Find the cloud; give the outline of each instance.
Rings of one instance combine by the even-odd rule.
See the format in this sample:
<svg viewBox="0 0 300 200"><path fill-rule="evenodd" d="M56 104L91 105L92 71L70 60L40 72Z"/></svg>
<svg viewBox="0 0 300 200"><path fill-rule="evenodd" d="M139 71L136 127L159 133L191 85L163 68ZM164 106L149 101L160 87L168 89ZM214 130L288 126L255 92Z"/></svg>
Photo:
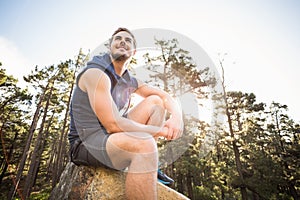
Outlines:
<svg viewBox="0 0 300 200"><path fill-rule="evenodd" d="M30 62L13 42L4 37L0 36L0 62L2 63L2 67L7 70L6 71L7 75L12 75L20 81L22 81L24 75L28 75L30 71L30 67L34 67L33 66Z"/></svg>

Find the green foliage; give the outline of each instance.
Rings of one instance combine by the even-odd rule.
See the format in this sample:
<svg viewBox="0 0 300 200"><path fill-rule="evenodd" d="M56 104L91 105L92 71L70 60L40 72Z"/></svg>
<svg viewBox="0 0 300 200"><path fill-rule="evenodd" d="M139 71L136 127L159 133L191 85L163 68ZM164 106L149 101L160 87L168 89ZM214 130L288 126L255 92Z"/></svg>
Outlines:
<svg viewBox="0 0 300 200"><path fill-rule="evenodd" d="M212 191L208 188L206 188L202 186L196 186L194 189L194 199L198 199L213 200L218 200L218 199L214 192Z"/></svg>
<svg viewBox="0 0 300 200"><path fill-rule="evenodd" d="M40 191L32 193L29 199L30 200L47 200L49 199L52 188L49 186L50 187L45 186L47 187L40 189Z"/></svg>
<svg viewBox="0 0 300 200"><path fill-rule="evenodd" d="M76 65L70 60L59 64L46 67L41 69L37 67L27 76L23 79L29 84L25 89L21 89L16 86L17 80L12 77L5 74L5 70L0 69L1 85L0 89L1 97L1 115L0 130L1 135L0 174L1 180L0 191L6 191L5 197L13 188L12 181L16 182L20 177L20 183L19 188L25 189L28 188L29 193L22 193L18 188L16 194L10 193L10 198L20 198L26 196L32 192L31 199L46 199L52 189L51 182L57 183L52 178L58 178L62 170L64 165L68 162L68 147L66 134L68 131L68 112L69 102L73 87L76 70L83 65L84 55L80 54L76 61ZM37 104L31 104L32 97ZM21 163L23 158L25 154L25 162ZM21 177L16 176L21 171ZM32 115L35 109L37 114ZM28 149L24 148L29 144ZM29 96L28 91L32 91ZM55 166L61 166L59 169Z"/></svg>

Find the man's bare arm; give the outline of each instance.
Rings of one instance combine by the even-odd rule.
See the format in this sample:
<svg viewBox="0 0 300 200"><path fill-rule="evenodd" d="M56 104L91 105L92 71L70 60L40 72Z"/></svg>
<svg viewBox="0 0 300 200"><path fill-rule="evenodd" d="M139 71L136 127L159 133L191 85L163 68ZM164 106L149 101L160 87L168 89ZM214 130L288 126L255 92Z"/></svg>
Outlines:
<svg viewBox="0 0 300 200"><path fill-rule="evenodd" d="M122 117L119 113L110 93L111 84L108 76L102 71L98 69L88 69L81 77L79 81L79 87L85 92L87 92L91 106L100 121L109 133L126 132L145 132L150 134L154 136L166 136L166 130L161 127L154 126L141 124L129 119Z"/></svg>

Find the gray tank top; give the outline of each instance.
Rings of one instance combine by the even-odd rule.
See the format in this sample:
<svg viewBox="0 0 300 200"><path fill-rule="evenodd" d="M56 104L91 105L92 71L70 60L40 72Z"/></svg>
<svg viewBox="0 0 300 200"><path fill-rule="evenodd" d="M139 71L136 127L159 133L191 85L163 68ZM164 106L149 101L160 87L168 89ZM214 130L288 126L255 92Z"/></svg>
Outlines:
<svg viewBox="0 0 300 200"><path fill-rule="evenodd" d="M121 115L126 113L128 109L130 102L130 97L133 92L138 88L138 84L136 79L129 74L128 70L125 71L121 77L116 74L112 63L109 54L105 54L102 56L95 56L92 61L88 62L86 67L78 74L76 81L76 86L73 93L70 109L70 131L68 134L68 138L71 145L78 139L82 139L92 134L84 131L85 130L92 130L98 134L107 134L107 133L104 127L98 119L91 107L87 93L81 90L78 86L78 81L83 73L87 70L92 68L96 68L104 71L106 75L110 78L111 84L111 94L114 101L119 110ZM101 99L97 100L101 102Z"/></svg>

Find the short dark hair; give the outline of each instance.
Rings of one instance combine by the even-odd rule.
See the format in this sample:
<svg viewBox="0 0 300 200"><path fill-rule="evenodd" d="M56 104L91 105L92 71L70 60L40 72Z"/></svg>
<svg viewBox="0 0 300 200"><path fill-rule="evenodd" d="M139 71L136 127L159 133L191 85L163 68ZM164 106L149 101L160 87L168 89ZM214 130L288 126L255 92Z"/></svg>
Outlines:
<svg viewBox="0 0 300 200"><path fill-rule="evenodd" d="M136 44L136 40L133 34L129 29L122 27L119 28L114 32L109 40L109 45L110 45L114 36L118 33L124 31L130 34L133 39L133 43L135 48L137 47Z"/></svg>

